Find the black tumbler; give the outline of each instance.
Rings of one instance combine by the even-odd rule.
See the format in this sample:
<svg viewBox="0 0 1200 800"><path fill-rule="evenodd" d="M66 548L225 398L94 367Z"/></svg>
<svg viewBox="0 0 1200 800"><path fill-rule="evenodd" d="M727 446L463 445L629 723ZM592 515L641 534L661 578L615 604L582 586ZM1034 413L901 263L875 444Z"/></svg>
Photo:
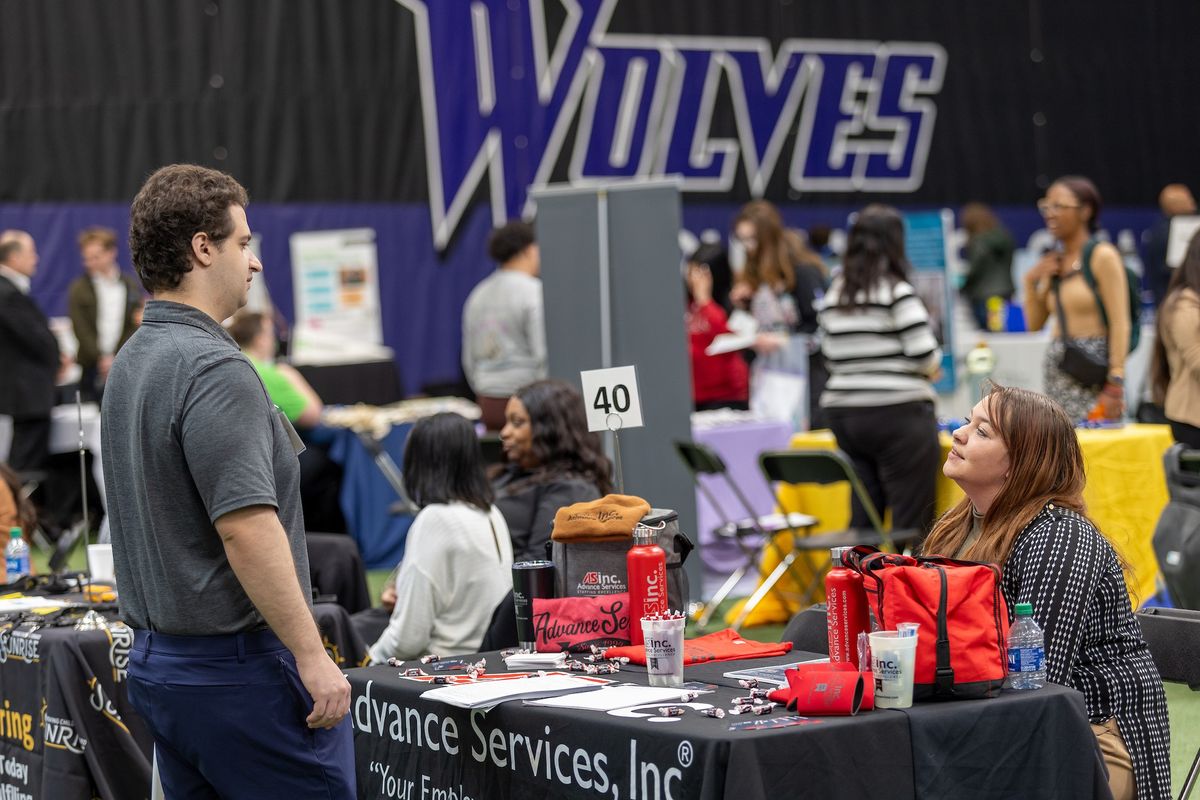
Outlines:
<svg viewBox="0 0 1200 800"><path fill-rule="evenodd" d="M536 640L532 616L534 598L545 599L554 598L554 565L552 561L539 560L514 563L512 568L516 627L519 646L532 652L536 652Z"/></svg>

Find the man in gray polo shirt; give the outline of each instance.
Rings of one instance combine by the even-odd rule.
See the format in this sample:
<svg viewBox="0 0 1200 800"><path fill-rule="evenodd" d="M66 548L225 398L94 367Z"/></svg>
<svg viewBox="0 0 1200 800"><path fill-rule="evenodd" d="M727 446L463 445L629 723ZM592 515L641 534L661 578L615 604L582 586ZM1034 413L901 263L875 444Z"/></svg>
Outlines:
<svg viewBox="0 0 1200 800"><path fill-rule="evenodd" d="M129 668L129 697L154 734L160 774L168 797L266 798L355 797L348 682L325 651L309 605L311 593L299 492L298 439L287 420L272 403L254 369L219 323L245 304L248 287L262 267L250 250L245 191L230 175L187 164L158 169L145 183L131 207L130 247L136 270L153 300L147 305L142 326L118 353L111 369L102 414L103 458L121 612L136 632Z"/></svg>

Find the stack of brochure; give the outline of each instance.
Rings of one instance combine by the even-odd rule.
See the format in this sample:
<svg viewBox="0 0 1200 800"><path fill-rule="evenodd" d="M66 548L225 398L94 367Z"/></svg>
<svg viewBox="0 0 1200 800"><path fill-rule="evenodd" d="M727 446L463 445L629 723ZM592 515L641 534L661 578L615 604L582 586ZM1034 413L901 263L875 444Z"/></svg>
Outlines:
<svg viewBox="0 0 1200 800"><path fill-rule="evenodd" d="M509 671L530 670L550 670L562 668L566 663L568 654L564 652L552 653L535 653L519 652L504 659L506 667Z"/></svg>
<svg viewBox="0 0 1200 800"><path fill-rule="evenodd" d="M421 698L440 701L461 708L487 710L504 701L532 699L555 696L577 692L595 691L608 682L592 677L569 675L546 675L521 679L482 681L466 684L442 686L423 692Z"/></svg>

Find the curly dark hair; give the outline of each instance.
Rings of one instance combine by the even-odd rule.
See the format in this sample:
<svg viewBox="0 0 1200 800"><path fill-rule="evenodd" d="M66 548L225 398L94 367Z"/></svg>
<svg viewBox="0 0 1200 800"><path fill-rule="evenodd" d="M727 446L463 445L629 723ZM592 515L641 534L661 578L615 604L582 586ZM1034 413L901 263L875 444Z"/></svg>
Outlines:
<svg viewBox="0 0 1200 800"><path fill-rule="evenodd" d="M245 207L248 203L247 191L228 174L196 165L175 164L160 168L149 177L136 196L131 207L130 246L132 261L145 289L151 293L178 288L184 274L192 270L191 239L196 233L204 232L219 246L234 230L229 208L235 205Z"/></svg>
<svg viewBox="0 0 1200 800"><path fill-rule="evenodd" d="M522 221L511 221L503 226L493 230L489 236L488 243L488 252L490 257L500 264L504 264L522 252L536 241L533 225Z"/></svg>
<svg viewBox="0 0 1200 800"><path fill-rule="evenodd" d="M582 395L571 385L563 381L551 379L534 382L523 387L513 395L524 405L529 417L532 436L531 452L539 465L532 470L530 482L542 482L570 477L580 477L594 484L602 496L612 492L612 464L604 454L599 435L588 431Z"/></svg>

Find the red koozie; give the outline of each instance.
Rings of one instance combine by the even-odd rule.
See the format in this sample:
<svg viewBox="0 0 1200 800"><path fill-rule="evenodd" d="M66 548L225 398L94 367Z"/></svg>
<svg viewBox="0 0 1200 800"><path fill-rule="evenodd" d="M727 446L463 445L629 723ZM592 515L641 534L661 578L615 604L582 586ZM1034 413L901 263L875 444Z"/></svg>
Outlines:
<svg viewBox="0 0 1200 800"><path fill-rule="evenodd" d="M825 579L825 589L827 605L827 624L829 657L831 662L842 662L851 664L858 669L858 633L870 631L867 601L861 574L843 566L843 553L847 548L831 548L833 565Z"/></svg>
<svg viewBox="0 0 1200 800"><path fill-rule="evenodd" d="M655 531L639 526L634 529L635 544L627 553L627 567L629 602L629 637L632 646L644 645L641 621L643 615L666 612L668 608L666 577L666 558L664 550L653 542Z"/></svg>

